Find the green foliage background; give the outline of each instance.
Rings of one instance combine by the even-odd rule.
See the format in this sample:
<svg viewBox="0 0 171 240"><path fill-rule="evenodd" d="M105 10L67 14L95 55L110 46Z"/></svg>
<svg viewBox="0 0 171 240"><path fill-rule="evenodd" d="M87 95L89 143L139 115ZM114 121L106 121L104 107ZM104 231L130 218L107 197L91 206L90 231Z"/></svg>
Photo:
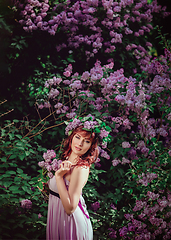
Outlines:
<svg viewBox="0 0 171 240"><path fill-rule="evenodd" d="M0 0L0 49L1 53L0 60L0 80L1 78L0 99L1 103L0 116L1 135L0 142L0 154L1 162L0 167L0 190L1 194L0 205L0 239L45 239L45 233L47 209L47 197L46 193L39 190L43 188L42 176L42 172L37 164L42 158L43 153L48 149L54 149L57 153L60 147L60 143L64 136L64 127L61 120L56 118L48 109L44 109L40 112L35 103L39 103L47 96L48 91L44 86L45 80L62 73L68 64L72 62L74 71L80 73L93 67L97 58L93 58L87 63L80 50L69 52L65 49L59 54L53 51L57 39L45 32L38 31L31 34L24 31L18 22L19 16L17 11L13 6L10 0ZM137 167L128 168L130 167L120 165L116 168L109 162L102 160L102 168L100 170L94 166L92 167L89 180L84 190L84 196L89 209L94 231L94 239L109 239L107 228L117 226L118 229L127 224L124 214L128 213L130 201L135 201L144 197L147 191L155 191L156 186L162 189L169 187L171 182L170 162L165 169L160 168L156 170L162 179L159 184L156 179L146 188L142 186L137 186L138 171L146 169L150 169L152 163L145 158L139 158L139 160L133 160L132 165ZM163 54L163 48L169 45L171 37L165 22L159 22L157 16L154 19L153 26L158 25L158 31L155 30L151 36L149 36L154 47L151 51L152 56ZM124 66L125 76L130 76L136 64L132 55L128 58L121 46L119 50L122 53L118 57L114 70ZM121 143L128 137L121 132L117 136L115 142L117 149L112 146L113 142L108 147L113 158L119 158L126 157L128 149L122 150ZM150 146L150 151L154 150L158 151L158 160L162 163L170 161L163 146L161 141L157 141L154 137ZM19 202L23 199L27 199L31 200L33 204L31 209L22 209ZM99 201L101 208L96 212L92 211L90 207L91 203ZM104 65L108 57L100 53L96 56ZM137 81L144 77L146 73L136 74ZM171 111L166 107L160 111L165 114ZM150 107L153 115L159 114L155 112L155 105ZM158 96L153 95L153 104L157 101ZM110 208L111 204L115 204L117 209ZM132 120L136 123L136 116L132 115ZM159 1L163 5L167 2ZM137 136L137 143L141 137ZM43 215L40 219L38 214ZM158 237L162 240L162 235ZM147 41L142 38L141 41Z"/></svg>

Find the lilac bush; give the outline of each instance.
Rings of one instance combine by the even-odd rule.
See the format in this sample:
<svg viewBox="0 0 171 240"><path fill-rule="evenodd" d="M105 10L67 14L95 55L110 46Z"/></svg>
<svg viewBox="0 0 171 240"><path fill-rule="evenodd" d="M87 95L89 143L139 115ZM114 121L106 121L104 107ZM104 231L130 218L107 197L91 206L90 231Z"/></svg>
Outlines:
<svg viewBox="0 0 171 240"><path fill-rule="evenodd" d="M166 8L157 4L157 1L152 1L142 0L135 1L133 0L121 0L117 1L97 0L91 1L87 0L75 1L66 0L57 2L45 0L27 0L23 1L15 0L15 5L20 11L20 18L19 22L25 31L31 33L35 31L40 31L47 32L56 38L56 51L59 52L63 49L67 48L69 50L78 51L85 55L86 59L94 58L99 53L103 53L103 55L113 58L119 55L118 62L122 63L123 59L130 66L129 58L134 63L134 73L138 72L139 66L143 69L145 64L152 58L150 57L149 50L153 45L146 39L148 39L153 28L154 14L158 14L159 17L167 17L170 13L166 12ZM64 74L69 74L70 70L66 70Z"/></svg>
<svg viewBox="0 0 171 240"><path fill-rule="evenodd" d="M170 163L171 133L171 124L169 119L171 98L170 97L171 81L170 76L171 70L166 66L170 60L171 53L167 50L165 55L151 61L147 67L152 70L148 72L145 80L137 81L134 77L125 78L123 69L112 71L113 64L101 66L98 60L95 65L89 72L87 71L80 75L77 73L70 73L70 75L56 76L56 78L48 79L45 83L45 87L49 89L48 98L44 100L49 103L52 110L55 109L56 115L65 119L69 119L78 114L84 114L88 112L93 112L96 116L100 117L109 124L112 129L112 142L108 147L107 151L100 148L100 168L105 166L107 160L110 167L107 171L112 173L117 169L122 172L125 171L125 175L120 176L124 181L121 187L129 199L129 208L126 204L126 201L121 202L122 196L120 196L120 201L117 193L112 195L115 204L119 203L121 210L115 210L118 214L124 211L125 220L120 223L115 214L111 217L113 222L112 227L118 234L109 233L110 237L114 236L132 239L154 239L158 236L163 236L163 239L169 239L171 235L170 216L170 194L169 185L171 178L169 174ZM98 204L98 208L93 211L101 212L102 205L98 201L90 205L94 208ZM158 61L163 67L163 72L158 73L158 64L154 66L152 63ZM109 174L110 177L105 178L107 187L115 177ZM56 88L60 93L54 97L51 94L51 88ZM62 79L58 85L53 84L53 79L58 78ZM48 154L44 154L45 162L51 161ZM65 112L59 112L65 105L69 110ZM68 92L64 102L62 102L64 91ZM100 99L103 104L97 107L97 103ZM57 109L56 106L60 101L61 105ZM111 199L107 197L106 204L108 199L111 205ZM115 209L109 208L109 212ZM42 101L41 106L45 106Z"/></svg>
<svg viewBox="0 0 171 240"><path fill-rule="evenodd" d="M74 67L70 64L60 73L53 72L44 79L43 88L44 96L37 97L37 106L40 112L49 109L60 129L57 130L57 134L64 136L65 128L64 122L79 116L91 114L103 120L112 129L111 142L108 146L99 147L100 155L91 171L89 181L85 188L85 196L90 207L90 211L95 235L99 239L171 239L171 215L170 211L171 201L171 177L170 173L171 147L171 71L170 67L171 55L169 47L165 48L163 55L154 58L149 51L154 47L148 39L153 29L154 14L168 16L166 9L158 5L156 0L150 3L145 0L141 1L127 0L114 1L110 0L64 1L56 4L49 0L39 1L27 0L25 1L15 1L17 8L21 10L21 16L20 23L25 31L32 34L36 31L44 31L57 38L56 47L57 52L67 49L75 52L79 51L86 55L87 61L100 55L105 56L108 62L104 64L97 58L94 66L80 73L74 71ZM43 154L44 161L39 161L39 166L43 168L50 178L59 167L60 161L53 150L49 150ZM118 61L122 62L122 67L117 68ZM71 123L78 124L78 118ZM129 66L133 74L130 76ZM102 137L107 134L103 131ZM70 131L68 126L66 133Z"/></svg>

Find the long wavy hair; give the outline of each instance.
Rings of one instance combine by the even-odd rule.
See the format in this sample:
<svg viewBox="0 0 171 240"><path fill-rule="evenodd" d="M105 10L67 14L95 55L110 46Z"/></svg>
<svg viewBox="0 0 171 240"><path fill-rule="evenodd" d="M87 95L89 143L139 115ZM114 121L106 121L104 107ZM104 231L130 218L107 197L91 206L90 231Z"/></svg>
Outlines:
<svg viewBox="0 0 171 240"><path fill-rule="evenodd" d="M80 127L75 128L72 132L65 140L63 144L63 147L61 156L61 160L63 161L67 159L70 155L72 151L71 146L72 140L75 134L79 133L84 137L89 137L91 142L91 145L88 151L83 155L78 157L76 165L79 166L88 166L90 167L92 163L94 163L97 158L99 154L99 151L97 146L98 144L98 138L94 132L92 133L89 132L83 129L83 126L78 126Z"/></svg>

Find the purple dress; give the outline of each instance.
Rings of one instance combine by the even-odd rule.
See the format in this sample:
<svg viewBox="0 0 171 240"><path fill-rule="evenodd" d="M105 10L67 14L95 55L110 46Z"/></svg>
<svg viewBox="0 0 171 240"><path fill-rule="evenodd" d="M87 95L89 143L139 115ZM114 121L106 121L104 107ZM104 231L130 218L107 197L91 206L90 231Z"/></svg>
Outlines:
<svg viewBox="0 0 171 240"><path fill-rule="evenodd" d="M81 194L80 198L79 203L76 209L71 215L67 215L65 211L61 201L58 197L51 194L49 194L48 213L47 220L46 239L49 240L93 240L93 232L92 227L86 207L85 202ZM58 193L55 176L53 178L49 180L48 184L50 189L54 192ZM70 184L68 180L64 179L67 189L69 185Z"/></svg>

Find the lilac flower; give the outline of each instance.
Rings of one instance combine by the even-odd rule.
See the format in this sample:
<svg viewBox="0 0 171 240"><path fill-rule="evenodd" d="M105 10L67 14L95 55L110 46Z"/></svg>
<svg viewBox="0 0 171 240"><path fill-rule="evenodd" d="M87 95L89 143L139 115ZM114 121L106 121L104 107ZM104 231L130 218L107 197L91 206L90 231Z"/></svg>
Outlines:
<svg viewBox="0 0 171 240"><path fill-rule="evenodd" d="M76 118L74 118L74 119L71 123L70 121L65 130L65 134L68 135L69 131L73 130L74 129L82 124L80 120Z"/></svg>
<svg viewBox="0 0 171 240"><path fill-rule="evenodd" d="M100 133L100 137L103 138L107 137L109 133L109 132L103 129L102 129Z"/></svg>
<svg viewBox="0 0 171 240"><path fill-rule="evenodd" d="M47 152L43 154L43 158L44 158L46 162L49 162L49 158L51 161L51 159L56 157L56 152L55 154L54 150L47 150Z"/></svg>
<svg viewBox="0 0 171 240"><path fill-rule="evenodd" d="M130 163L130 160L129 160L124 157L123 156L121 163L122 164Z"/></svg>
<svg viewBox="0 0 171 240"><path fill-rule="evenodd" d="M91 207L95 213L100 207L100 203L98 201L93 203L92 202Z"/></svg>
<svg viewBox="0 0 171 240"><path fill-rule="evenodd" d="M110 232L109 233L109 237L112 238L117 238L117 234L116 236L117 232L112 228L108 228L108 229Z"/></svg>
<svg viewBox="0 0 171 240"><path fill-rule="evenodd" d="M32 202L30 200L26 199L24 200L22 200L21 203L21 207L25 209L30 209L32 206Z"/></svg>
<svg viewBox="0 0 171 240"><path fill-rule="evenodd" d="M85 121L84 124L84 128L89 130L89 129L93 128L93 123L92 125L91 121Z"/></svg>
<svg viewBox="0 0 171 240"><path fill-rule="evenodd" d="M125 214L124 217L128 220L133 219L133 214Z"/></svg>
<svg viewBox="0 0 171 240"><path fill-rule="evenodd" d="M130 121L129 123L129 119L125 119L123 122L124 127L125 126L129 125Z"/></svg>
<svg viewBox="0 0 171 240"><path fill-rule="evenodd" d="M122 142L122 148L130 148L131 146L129 142Z"/></svg>
<svg viewBox="0 0 171 240"><path fill-rule="evenodd" d="M149 149L145 147L144 146L141 150L141 151L145 156L146 158L148 155Z"/></svg>
<svg viewBox="0 0 171 240"><path fill-rule="evenodd" d="M152 192L148 191L147 194L147 196L153 200L158 199L159 198L159 194L156 194Z"/></svg>
<svg viewBox="0 0 171 240"><path fill-rule="evenodd" d="M47 174L50 179L54 177L52 176L54 176L52 172L48 172Z"/></svg>
<svg viewBox="0 0 171 240"><path fill-rule="evenodd" d="M99 162L101 161L100 158L97 158L95 162L95 166L97 167L101 167L101 164Z"/></svg>
<svg viewBox="0 0 171 240"><path fill-rule="evenodd" d="M40 212L38 215L38 218L41 218L42 216Z"/></svg>
<svg viewBox="0 0 171 240"><path fill-rule="evenodd" d="M89 78L90 74L88 71L86 71L82 74L81 78L84 82L85 81Z"/></svg>
<svg viewBox="0 0 171 240"><path fill-rule="evenodd" d="M135 231L135 227L132 223L128 223L128 231Z"/></svg>
<svg viewBox="0 0 171 240"><path fill-rule="evenodd" d="M121 164L121 161L117 159L113 159L115 160L112 160L112 165L115 166L117 166L120 162Z"/></svg>
<svg viewBox="0 0 171 240"><path fill-rule="evenodd" d="M145 207L147 204L144 200L144 202L140 200L136 200L136 204L134 208L133 207L133 211L138 211Z"/></svg>
<svg viewBox="0 0 171 240"><path fill-rule="evenodd" d="M149 220L153 226L154 225L159 226L163 221L163 219L157 218L156 218L153 216L152 215L149 219Z"/></svg>
<svg viewBox="0 0 171 240"><path fill-rule="evenodd" d="M42 103L38 105L39 110L40 109L43 109L44 107L44 105Z"/></svg>
<svg viewBox="0 0 171 240"><path fill-rule="evenodd" d="M44 167L45 166L45 162L43 161L39 162L38 161L38 165L41 167Z"/></svg>
<svg viewBox="0 0 171 240"><path fill-rule="evenodd" d="M151 173L147 172L146 176L143 172L141 175L138 175L139 179L138 182L144 185L145 186L149 185L147 184L149 183L154 179L158 177L157 174L153 173Z"/></svg>
<svg viewBox="0 0 171 240"><path fill-rule="evenodd" d="M125 226L119 229L119 235L122 237L126 236L128 231L128 230Z"/></svg>
<svg viewBox="0 0 171 240"><path fill-rule="evenodd" d="M157 201L160 207L162 207L162 209L166 207L167 207L168 203L168 202L165 196L161 199L158 199Z"/></svg>
<svg viewBox="0 0 171 240"><path fill-rule="evenodd" d="M110 158L110 157L107 153L107 152L101 149L101 150L100 154L102 158L103 157L109 160Z"/></svg>
<svg viewBox="0 0 171 240"><path fill-rule="evenodd" d="M103 149L107 148L107 141L103 141L101 144L101 145ZM108 157L105 158L108 159L110 158L108 154ZM107 156L107 155L106 154L106 156Z"/></svg>
<svg viewBox="0 0 171 240"><path fill-rule="evenodd" d="M53 171L57 171L59 168L59 166L61 162L61 160L54 159L52 162L52 165L51 166ZM48 169L47 168L47 170L48 170Z"/></svg>
<svg viewBox="0 0 171 240"><path fill-rule="evenodd" d="M49 102L44 102L44 107L46 108L50 108L50 106L51 106Z"/></svg>
<svg viewBox="0 0 171 240"><path fill-rule="evenodd" d="M59 95L59 91L56 89L52 88L49 93L49 98L53 98L53 99L57 97Z"/></svg>
<svg viewBox="0 0 171 240"><path fill-rule="evenodd" d="M112 209L117 210L116 206L112 203L110 206Z"/></svg>
<svg viewBox="0 0 171 240"><path fill-rule="evenodd" d="M47 171L50 171L48 172L52 171L52 167L53 166L49 165L46 167Z"/></svg>
<svg viewBox="0 0 171 240"><path fill-rule="evenodd" d="M136 158L136 153L137 153L135 149L131 148L131 149L128 153L129 158L133 160L134 159Z"/></svg>
<svg viewBox="0 0 171 240"><path fill-rule="evenodd" d="M76 114L75 112L70 112L72 113L68 113L67 112L66 117L70 119L75 118Z"/></svg>

